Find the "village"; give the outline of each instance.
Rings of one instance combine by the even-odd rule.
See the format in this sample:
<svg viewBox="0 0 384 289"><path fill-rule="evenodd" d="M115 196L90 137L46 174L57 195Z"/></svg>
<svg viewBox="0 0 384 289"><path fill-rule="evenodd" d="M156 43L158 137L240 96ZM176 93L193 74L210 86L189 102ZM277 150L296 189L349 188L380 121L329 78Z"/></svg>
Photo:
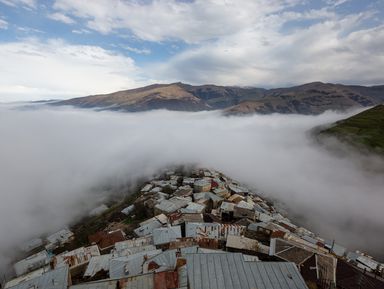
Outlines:
<svg viewBox="0 0 384 289"><path fill-rule="evenodd" d="M193 169L189 172L179 171L167 171L144 184L125 202L115 206L103 204L91 211L88 221L73 227L62 229L44 238L36 238L25 243L21 250L24 256L13 263L14 277L5 281L1 287L7 289L171 289L179 288L190 289L237 288L252 289L325 289L334 288L349 289L358 288L371 289L384 288L384 265L360 251L350 251L334 240L327 240L294 223L275 208L271 202L221 173L210 169Z"/></svg>

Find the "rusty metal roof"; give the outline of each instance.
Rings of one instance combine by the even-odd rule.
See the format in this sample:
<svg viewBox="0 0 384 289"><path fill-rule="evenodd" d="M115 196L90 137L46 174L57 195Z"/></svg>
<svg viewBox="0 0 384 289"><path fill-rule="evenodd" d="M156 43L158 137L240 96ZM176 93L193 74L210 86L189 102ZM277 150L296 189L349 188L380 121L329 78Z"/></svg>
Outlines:
<svg viewBox="0 0 384 289"><path fill-rule="evenodd" d="M220 239L225 240L228 235L235 235L239 236L243 234L246 228L245 226L231 224L209 223L186 223L186 237L201 238Z"/></svg>
<svg viewBox="0 0 384 289"><path fill-rule="evenodd" d="M53 260L55 268L67 265L71 268L87 263L88 263L93 256L100 256L100 253L98 248L96 244L92 246L86 247L81 247L76 249L69 252L65 252L54 257Z"/></svg>
<svg viewBox="0 0 384 289"><path fill-rule="evenodd" d="M115 230L117 231L110 232L100 231L92 235L88 236L88 240L92 245L94 243L98 245L101 250L111 247L117 242L124 241L125 239L124 233L120 230Z"/></svg>

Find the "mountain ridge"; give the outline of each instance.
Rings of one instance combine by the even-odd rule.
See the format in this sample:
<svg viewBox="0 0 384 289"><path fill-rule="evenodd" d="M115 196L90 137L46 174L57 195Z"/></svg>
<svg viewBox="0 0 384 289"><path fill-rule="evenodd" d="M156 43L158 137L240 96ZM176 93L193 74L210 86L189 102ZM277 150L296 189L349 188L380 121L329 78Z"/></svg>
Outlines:
<svg viewBox="0 0 384 289"><path fill-rule="evenodd" d="M349 85L315 82L307 83L302 85L290 87L269 89L254 87L222 86L210 84L196 86L179 82L167 84L154 84L142 87L105 94L93 95L55 102L55 105L71 105L84 108L93 108L109 110L117 110L131 112L137 112L158 109L164 109L182 111L223 110L226 115L238 114L261 113L265 114L277 112L278 113L318 114L330 109L343 111L350 108L375 106L384 102L384 85L369 86Z"/></svg>

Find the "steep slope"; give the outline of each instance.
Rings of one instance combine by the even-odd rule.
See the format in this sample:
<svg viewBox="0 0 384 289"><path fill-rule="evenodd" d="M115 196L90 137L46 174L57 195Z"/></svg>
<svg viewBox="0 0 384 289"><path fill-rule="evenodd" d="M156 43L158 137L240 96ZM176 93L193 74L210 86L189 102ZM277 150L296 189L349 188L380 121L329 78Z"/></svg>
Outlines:
<svg viewBox="0 0 384 289"><path fill-rule="evenodd" d="M379 105L364 111L347 119L339 121L334 124L330 127L319 132L319 136L333 136L353 146L370 150L381 153L384 153L384 105Z"/></svg>
<svg viewBox="0 0 384 289"><path fill-rule="evenodd" d="M319 82L315 82L299 86L287 88L273 89L267 91L262 99L254 101L245 101L236 106L229 108L226 112L229 114L264 113L271 113L275 112L282 113L318 114L330 109L335 110L344 110L353 107L363 107L372 106L384 102L384 86L369 87L355 86L349 86L337 84L327 84Z"/></svg>

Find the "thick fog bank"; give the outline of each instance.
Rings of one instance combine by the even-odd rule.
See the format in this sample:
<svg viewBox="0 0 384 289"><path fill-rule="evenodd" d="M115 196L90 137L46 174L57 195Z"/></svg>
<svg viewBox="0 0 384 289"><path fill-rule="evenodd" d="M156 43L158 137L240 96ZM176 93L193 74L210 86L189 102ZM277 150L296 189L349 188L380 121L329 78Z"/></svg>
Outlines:
<svg viewBox="0 0 384 289"><path fill-rule="evenodd" d="M318 116L278 115L235 117L224 117L218 112L206 112L192 113L159 111L130 114L44 107L36 109L21 109L8 105L2 105L0 112L0 260L7 260L9 248L32 237L57 230L94 206L99 198L92 193L92 188L106 181L120 183L133 181L141 176L148 176L167 165L195 163L219 170L231 177L263 191L269 197L283 203L291 213L300 216L300 221L307 224L308 228L340 243L355 248L360 248L378 256L383 249L384 227L384 211L382 207L384 200L384 176L363 170L352 158L339 158L316 145L307 133L311 128L341 119L347 115L328 112Z"/></svg>

